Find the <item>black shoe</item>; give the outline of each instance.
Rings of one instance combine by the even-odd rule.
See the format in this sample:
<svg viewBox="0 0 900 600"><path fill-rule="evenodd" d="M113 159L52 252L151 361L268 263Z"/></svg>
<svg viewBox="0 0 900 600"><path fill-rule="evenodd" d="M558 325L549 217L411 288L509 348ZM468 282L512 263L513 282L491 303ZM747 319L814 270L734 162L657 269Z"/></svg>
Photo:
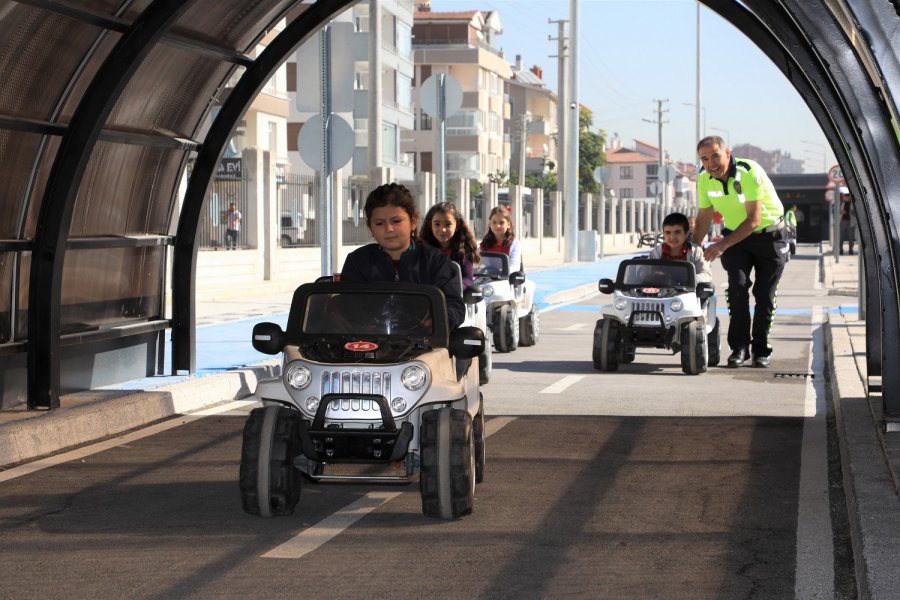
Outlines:
<svg viewBox="0 0 900 600"><path fill-rule="evenodd" d="M749 354L746 348L738 348L732 352L727 361L727 366L731 368L736 368L740 366L744 363L749 359Z"/></svg>
<svg viewBox="0 0 900 600"><path fill-rule="evenodd" d="M752 366L756 368L766 368L770 366L771 360L771 355L758 355L753 358Z"/></svg>

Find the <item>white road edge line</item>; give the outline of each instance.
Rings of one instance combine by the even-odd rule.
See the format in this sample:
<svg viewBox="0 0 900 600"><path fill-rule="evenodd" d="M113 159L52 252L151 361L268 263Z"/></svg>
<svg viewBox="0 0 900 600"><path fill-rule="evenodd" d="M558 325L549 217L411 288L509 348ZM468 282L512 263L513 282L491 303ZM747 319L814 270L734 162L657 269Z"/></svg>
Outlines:
<svg viewBox="0 0 900 600"><path fill-rule="evenodd" d="M370 492L283 543L262 555L261 558L292 559L299 559L320 547L341 533L360 519L401 494L403 492L385 492ZM485 437L492 435L511 422L515 420L515 417L498 417L485 421Z"/></svg>
<svg viewBox="0 0 900 600"><path fill-rule="evenodd" d="M84 446L80 448L18 466L4 471L0 471L0 482L4 482L71 461L78 460L106 450L152 436L199 419L203 417L219 414L258 403L258 400L240 400L226 403L187 414L182 414L170 419L136 431Z"/></svg>
<svg viewBox="0 0 900 600"><path fill-rule="evenodd" d="M812 318L813 337L810 343L808 372L814 374L813 379L807 379L801 453L796 544L795 599L830 598L834 596L834 551L829 499L826 416L827 412L825 383L823 377L825 362L824 334L822 325L827 307L814 306Z"/></svg>
<svg viewBox="0 0 900 600"><path fill-rule="evenodd" d="M547 394L559 394L566 390L567 388L576 383L585 377L584 375L570 375L564 377L555 383L543 389L538 393Z"/></svg>

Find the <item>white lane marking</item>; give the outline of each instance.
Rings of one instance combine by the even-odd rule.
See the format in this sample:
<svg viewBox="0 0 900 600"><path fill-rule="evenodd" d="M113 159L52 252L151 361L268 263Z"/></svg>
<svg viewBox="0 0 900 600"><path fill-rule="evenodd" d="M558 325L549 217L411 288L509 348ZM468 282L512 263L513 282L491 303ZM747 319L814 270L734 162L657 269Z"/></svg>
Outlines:
<svg viewBox="0 0 900 600"><path fill-rule="evenodd" d="M277 558L298 559L313 551L338 535L354 523L390 500L400 495L400 492L369 492L364 496L322 520L317 524L262 555L263 558Z"/></svg>
<svg viewBox="0 0 900 600"><path fill-rule="evenodd" d="M816 374L815 378L807 380L805 392L805 417L802 437L796 545L795 599L834 597L833 536L831 523L828 480L825 382L821 376L824 372L825 360L824 336L822 324L825 307L814 306L811 325L813 337L810 343L808 372Z"/></svg>
<svg viewBox="0 0 900 600"><path fill-rule="evenodd" d="M570 375L565 377L553 384L543 389L538 393L547 394L558 394L564 391L569 387L585 377L582 375Z"/></svg>
<svg viewBox="0 0 900 600"><path fill-rule="evenodd" d="M222 413L256 404L259 400L238 400L196 411L189 414L184 414L133 432L98 442L73 450L18 466L4 471L0 471L0 483L34 473L41 470L76 460L148 437L152 436L199 419L203 417Z"/></svg>
<svg viewBox="0 0 900 600"><path fill-rule="evenodd" d="M262 558L277 558L298 559L313 551L328 542L363 517L399 495L402 492L371 492L349 505L327 517L315 525L301 532L294 537L262 555ZM498 417L485 421L485 437L492 435L517 418L514 417Z"/></svg>
<svg viewBox="0 0 900 600"><path fill-rule="evenodd" d="M562 328L563 331L572 331L579 330L585 328L586 324L584 323L578 323Z"/></svg>

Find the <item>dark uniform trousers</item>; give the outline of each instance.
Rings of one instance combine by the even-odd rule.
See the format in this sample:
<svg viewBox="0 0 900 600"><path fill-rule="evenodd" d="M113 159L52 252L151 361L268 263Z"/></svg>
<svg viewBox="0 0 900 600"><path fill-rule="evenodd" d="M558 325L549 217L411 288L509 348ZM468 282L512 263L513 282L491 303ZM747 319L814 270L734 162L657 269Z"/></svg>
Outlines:
<svg viewBox="0 0 900 600"><path fill-rule="evenodd" d="M754 233L727 250L721 257L723 267L728 273L727 299L730 319L727 339L730 349L749 348L755 356L768 356L771 352L771 347L768 343L768 334L774 320L777 304L777 286L789 256L787 240L785 236L786 227L777 231ZM749 292L752 284L755 308L751 326L749 303ZM751 277L751 270L755 271L755 286ZM725 230L726 236L732 232Z"/></svg>

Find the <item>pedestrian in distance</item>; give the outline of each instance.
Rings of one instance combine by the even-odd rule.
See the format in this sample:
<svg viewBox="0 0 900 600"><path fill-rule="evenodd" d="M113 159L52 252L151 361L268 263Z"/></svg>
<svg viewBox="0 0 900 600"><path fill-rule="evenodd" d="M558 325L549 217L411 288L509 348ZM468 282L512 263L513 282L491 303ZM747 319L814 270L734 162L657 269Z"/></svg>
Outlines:
<svg viewBox="0 0 900 600"><path fill-rule="evenodd" d="M509 268L511 273L521 270L521 252L518 240L516 236L509 209L502 205L498 205L492 209L489 215L489 230L481 241L480 250L484 252L501 252L509 255Z"/></svg>
<svg viewBox="0 0 900 600"><path fill-rule="evenodd" d="M691 232L688 217L681 213L673 212L666 216L663 221L663 243L653 248L649 254L649 258L656 259L687 260L695 266L697 283L713 281L710 266L704 256L703 247L694 244L688 239Z"/></svg>
<svg viewBox="0 0 900 600"><path fill-rule="evenodd" d="M753 367L769 367L773 350L768 338L776 313L778 284L789 256L789 246L784 218L784 208L771 181L759 164L749 159L735 158L720 136L708 136L699 141L697 149L702 168L697 181L698 210L695 242L701 245L715 210L723 215L723 240L709 244L703 255L710 262L720 258L728 276L727 298L729 310L728 344L732 351L727 363L728 367L739 367L749 360L751 351ZM749 299L751 284L755 307L751 322Z"/></svg>
<svg viewBox="0 0 900 600"><path fill-rule="evenodd" d="M851 196L847 187L842 186L838 188L840 201L839 206L840 223L839 226L839 254L843 254L844 241L847 241L849 255L853 255L856 238L857 220Z"/></svg>
<svg viewBox="0 0 900 600"><path fill-rule="evenodd" d="M242 217L241 212L237 209L236 204L232 202L229 207L224 216L225 226L226 224L225 239L226 249L235 250L238 246L238 242Z"/></svg>
<svg viewBox="0 0 900 600"><path fill-rule="evenodd" d="M416 230L419 217L415 201L410 191L403 185L392 183L379 186L368 195L364 208L366 223L376 241L352 251L346 258L340 274L340 282L387 282L396 281L434 285L443 291L447 308L449 326L451 330L459 326L465 318L465 308L458 276L448 257L435 247L424 244L417 239Z"/></svg>
<svg viewBox="0 0 900 600"><path fill-rule="evenodd" d="M447 202L443 202L433 205L427 212L418 237L425 243L438 248L452 260L460 265L462 276L463 287L467 288L474 284L474 264L480 261L478 245L463 216L453 203Z"/></svg>

